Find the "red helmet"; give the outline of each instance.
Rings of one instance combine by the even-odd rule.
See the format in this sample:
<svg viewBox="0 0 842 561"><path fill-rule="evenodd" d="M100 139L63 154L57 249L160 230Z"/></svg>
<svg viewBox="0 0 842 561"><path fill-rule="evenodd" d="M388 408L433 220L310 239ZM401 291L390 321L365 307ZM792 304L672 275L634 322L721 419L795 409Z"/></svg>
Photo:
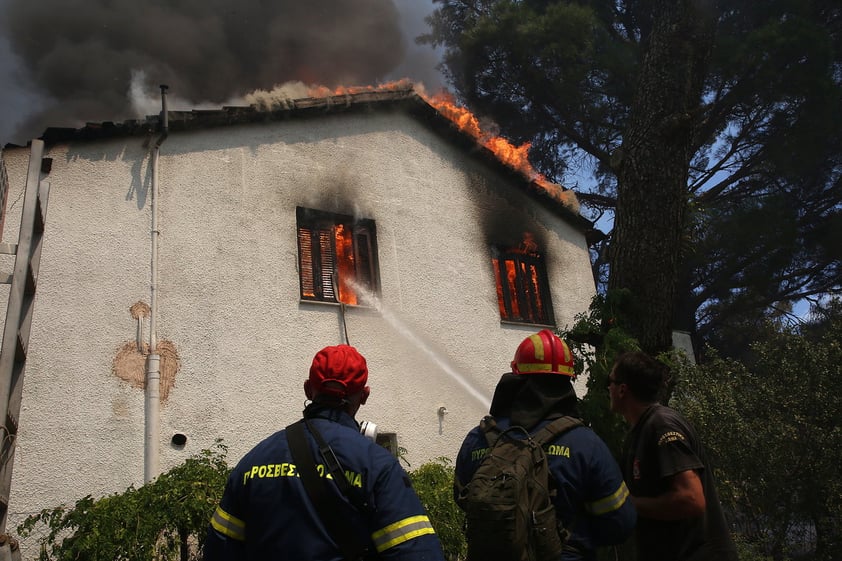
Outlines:
<svg viewBox="0 0 842 561"><path fill-rule="evenodd" d="M574 363L573 356L567 344L548 329L545 329L524 339L518 347L511 365L513 374L560 374L574 378Z"/></svg>

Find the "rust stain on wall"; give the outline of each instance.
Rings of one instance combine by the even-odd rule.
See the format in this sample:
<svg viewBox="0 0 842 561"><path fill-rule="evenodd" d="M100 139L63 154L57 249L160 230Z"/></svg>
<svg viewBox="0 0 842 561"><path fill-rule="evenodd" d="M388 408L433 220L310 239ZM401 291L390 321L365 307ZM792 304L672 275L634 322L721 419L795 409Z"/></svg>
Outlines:
<svg viewBox="0 0 842 561"><path fill-rule="evenodd" d="M143 302L138 302L129 309L131 315L138 323L138 335L136 339L125 343L118 349L112 364L112 373L122 380L139 389L145 389L146 383L146 360L149 354L149 344L142 341L142 329L143 321L149 314L149 306ZM177 374L180 368L180 359L175 344L169 340L161 339L158 344L160 379L160 398L162 402L167 400L170 390L174 386Z"/></svg>
<svg viewBox="0 0 842 561"><path fill-rule="evenodd" d="M150 312L150 306L144 302L140 301L131 306L129 310L131 315L135 319L141 319L149 316Z"/></svg>
<svg viewBox="0 0 842 561"><path fill-rule="evenodd" d="M140 389L145 389L145 373L146 359L148 355L148 345L144 344L144 352L138 351L136 341L130 341L123 344L113 360L112 369L113 374L133 387ZM160 395L161 401L166 401L170 390L174 386L177 374L180 368L180 359L175 346L170 340L159 340L158 345L158 350L160 357Z"/></svg>

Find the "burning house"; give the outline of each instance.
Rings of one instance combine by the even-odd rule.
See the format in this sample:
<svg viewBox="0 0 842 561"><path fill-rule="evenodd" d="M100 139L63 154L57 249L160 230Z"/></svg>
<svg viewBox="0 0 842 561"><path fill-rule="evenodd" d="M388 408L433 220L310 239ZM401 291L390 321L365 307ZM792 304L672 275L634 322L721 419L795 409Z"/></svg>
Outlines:
<svg viewBox="0 0 842 561"><path fill-rule="evenodd" d="M585 235L592 225L579 214L574 194L532 172L526 160L527 147L514 147L498 138L485 138L471 114L401 84L391 88L338 92L267 105L200 111L163 111L164 118L88 125L79 129L48 129L43 136L50 192L23 392L9 516L10 529L22 515L88 495L100 496L137 485L223 438L232 463L259 440L298 418L304 406L303 383L313 354L325 345L350 342L368 359L372 395L358 417L377 423L383 444L402 447L412 468L439 456L454 457L463 436L486 413L494 387L522 338L544 326L567 326L586 308L595 292ZM21 196L30 156L29 147L7 146L3 153L9 188L2 241L14 242L18 235ZM159 393L148 388L148 355L159 356Z"/></svg>

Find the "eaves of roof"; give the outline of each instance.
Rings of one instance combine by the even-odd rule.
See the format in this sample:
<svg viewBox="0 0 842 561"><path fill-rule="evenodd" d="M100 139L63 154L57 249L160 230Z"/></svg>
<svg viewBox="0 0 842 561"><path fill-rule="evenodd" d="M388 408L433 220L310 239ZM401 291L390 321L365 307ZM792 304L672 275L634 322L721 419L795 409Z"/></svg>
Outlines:
<svg viewBox="0 0 842 561"><path fill-rule="evenodd" d="M486 147L479 144L475 138L463 131L452 121L440 112L410 87L384 90L372 90L336 95L287 100L269 109L264 109L253 106L227 106L214 110L168 111L169 133L219 127L307 118L328 114L360 112L398 108L406 111L428 125L440 135L459 145L520 186L531 196L588 236L594 231L593 223L554 196L538 183L505 163ZM149 138L159 132L161 127L161 116L155 115L142 120L128 120L121 122L88 123L80 128L48 128L40 138L48 145L62 143L83 142L131 136ZM563 187L558 186L559 191L569 191Z"/></svg>

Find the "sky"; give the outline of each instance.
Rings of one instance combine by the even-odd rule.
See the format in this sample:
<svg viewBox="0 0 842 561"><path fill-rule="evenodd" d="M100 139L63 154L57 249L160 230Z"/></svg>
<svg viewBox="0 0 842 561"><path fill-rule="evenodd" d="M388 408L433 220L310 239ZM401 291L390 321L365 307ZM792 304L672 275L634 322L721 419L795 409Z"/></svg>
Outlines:
<svg viewBox="0 0 842 561"><path fill-rule="evenodd" d="M295 81L326 86L367 86L404 78L423 84L427 91L441 90L445 82L436 68L440 54L428 45L418 45L414 38L428 30L424 18L434 10L433 0L209 0L154 0L150 3L125 0L0 0L0 146L10 143L22 145L42 134L47 127L79 127L88 122L121 121L157 113L160 109L160 84L167 84L169 109L212 108L241 103L245 94Z"/></svg>

